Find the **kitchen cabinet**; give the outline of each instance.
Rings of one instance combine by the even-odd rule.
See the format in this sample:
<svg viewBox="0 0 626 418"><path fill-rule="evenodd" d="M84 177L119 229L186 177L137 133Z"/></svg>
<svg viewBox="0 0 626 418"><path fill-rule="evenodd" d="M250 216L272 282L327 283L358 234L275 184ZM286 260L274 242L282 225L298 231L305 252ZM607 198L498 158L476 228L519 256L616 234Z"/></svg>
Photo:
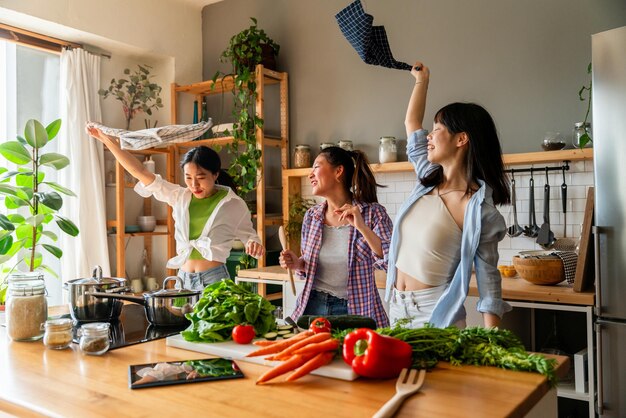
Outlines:
<svg viewBox="0 0 626 418"><path fill-rule="evenodd" d="M116 277L126 277L126 251L127 241L135 237L142 238L148 262L152 266L152 238L158 236L167 236L167 258L175 256L174 231L173 220L171 214L171 208L167 206L167 216L162 219L157 219L157 226L166 226L165 231L142 232L126 232L126 226L136 224L135 220L127 221L126 216L126 200L125 196L126 190L132 190L134 183L128 181L127 173L119 162L113 160L114 168L114 183L107 183L107 193L114 192L115 198L114 219L107 219L107 228L109 236L113 238L115 247ZM165 172L161 173L167 181L174 181L174 169L173 154L169 148L154 148L145 150L132 150L131 153L141 160L148 156L163 156L165 163ZM143 215L153 215L152 197L143 199ZM167 276L175 274L174 270L168 270Z"/></svg>

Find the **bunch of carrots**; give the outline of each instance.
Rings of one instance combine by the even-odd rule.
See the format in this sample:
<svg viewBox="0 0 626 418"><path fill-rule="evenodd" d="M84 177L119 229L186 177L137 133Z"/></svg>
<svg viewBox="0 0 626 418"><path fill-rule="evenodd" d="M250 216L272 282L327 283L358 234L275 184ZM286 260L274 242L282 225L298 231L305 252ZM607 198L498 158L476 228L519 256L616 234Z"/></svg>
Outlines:
<svg viewBox="0 0 626 418"><path fill-rule="evenodd" d="M255 384L261 384L292 371L285 381L294 381L318 368L331 362L339 346L339 341L332 338L329 332L314 333L308 329L288 339L277 341L257 341L253 343L261 348L248 354L246 357L265 356L268 361L283 361L259 377Z"/></svg>

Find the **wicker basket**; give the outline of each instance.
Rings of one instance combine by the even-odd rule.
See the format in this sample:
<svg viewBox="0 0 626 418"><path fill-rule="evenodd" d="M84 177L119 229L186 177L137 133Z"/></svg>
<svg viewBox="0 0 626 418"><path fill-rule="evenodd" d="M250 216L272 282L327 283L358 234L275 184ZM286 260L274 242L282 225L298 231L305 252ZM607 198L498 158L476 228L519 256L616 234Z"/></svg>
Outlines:
<svg viewBox="0 0 626 418"><path fill-rule="evenodd" d="M513 263L519 276L531 283L539 285L555 285L565 280L565 273L563 263L561 259L555 256L555 258L522 258L518 256L513 256Z"/></svg>

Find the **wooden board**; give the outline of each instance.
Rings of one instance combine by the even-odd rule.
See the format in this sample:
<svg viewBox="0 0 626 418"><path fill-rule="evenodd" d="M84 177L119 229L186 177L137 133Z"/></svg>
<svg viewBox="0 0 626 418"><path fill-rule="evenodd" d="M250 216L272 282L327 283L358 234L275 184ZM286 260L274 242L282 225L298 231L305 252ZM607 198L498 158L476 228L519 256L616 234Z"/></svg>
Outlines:
<svg viewBox="0 0 626 418"><path fill-rule="evenodd" d="M594 188L590 187L588 191L580 240L578 258L573 288L575 292L581 292L592 286L594 282L593 254L594 250L593 242L591 238L594 213Z"/></svg>
<svg viewBox="0 0 626 418"><path fill-rule="evenodd" d="M244 357L259 347L250 344L238 344L232 341L217 343L187 342L180 334L172 336L166 338L166 345L197 352L200 352L226 358L268 366L273 366L279 363L266 360L262 357ZM312 374L321 376L350 381L355 380L357 376L350 367L341 358L336 358L333 362L312 372Z"/></svg>

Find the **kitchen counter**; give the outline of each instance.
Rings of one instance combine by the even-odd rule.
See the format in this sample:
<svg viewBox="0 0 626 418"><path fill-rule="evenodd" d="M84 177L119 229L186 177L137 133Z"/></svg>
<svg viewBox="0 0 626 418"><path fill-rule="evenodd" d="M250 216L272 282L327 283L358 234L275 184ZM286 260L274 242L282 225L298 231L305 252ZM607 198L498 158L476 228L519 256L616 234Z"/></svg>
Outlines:
<svg viewBox="0 0 626 418"><path fill-rule="evenodd" d="M518 277L514 278L502 278L502 295L504 300L515 300L533 302L540 302L559 303L589 306L594 305L594 301L595 293L592 291L580 292L574 292L573 288L564 282L553 286L541 286L530 283ZM265 267L243 270L239 271L238 277L252 278L270 280L275 280L280 282L289 280L287 271L278 266L269 266ZM385 288L386 273L381 270L376 270L375 275L377 287L381 289ZM475 279L471 280L469 294L471 296L478 296L478 292Z"/></svg>
<svg viewBox="0 0 626 418"><path fill-rule="evenodd" d="M238 362L246 378L241 379L167 386L134 390L128 389L128 366L132 364L205 358L204 354L166 346L164 339L125 347L111 351L100 357L82 355L74 344L71 349L58 351L46 349L41 342L13 342L8 339L5 328L0 327L0 410L21 416L103 417L107 416L194 416L201 414L224 417L243 417L247 416L280 417L297 415L301 417L369 417L395 393L394 380L372 381L361 379L351 382L309 375L294 383L278 383L258 386L253 383L267 367L244 362ZM428 375L420 392L406 400L397 417L452 417L459 416L504 417L539 416L545 416L546 410L553 415L556 407L556 394L541 374L509 371L491 367L455 366L442 362ZM554 356L559 362L558 375L564 375L569 365L567 357Z"/></svg>

